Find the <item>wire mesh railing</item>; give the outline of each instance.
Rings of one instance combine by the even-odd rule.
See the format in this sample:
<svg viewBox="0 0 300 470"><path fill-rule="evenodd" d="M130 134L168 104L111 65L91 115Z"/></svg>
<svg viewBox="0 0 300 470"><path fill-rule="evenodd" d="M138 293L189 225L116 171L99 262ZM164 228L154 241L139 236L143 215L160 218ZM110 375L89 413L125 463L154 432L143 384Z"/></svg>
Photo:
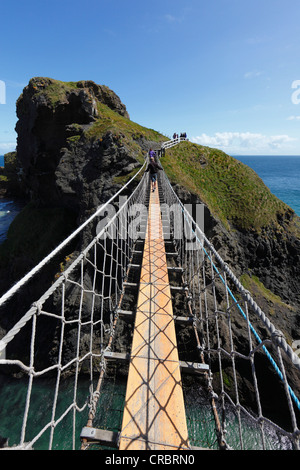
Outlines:
<svg viewBox="0 0 300 470"><path fill-rule="evenodd" d="M224 448L230 448L230 439L227 432L234 411L239 434L238 448L245 448L243 433L243 420L249 421L259 430L258 434L261 440L261 449L267 448L265 430L272 426L276 433L288 440L288 448L299 449L300 434L299 430L300 402L298 397L300 390L300 359L288 344L282 332L278 331L265 314L258 306L214 248L204 234L204 211L200 209L201 217L196 222L187 207L183 205L177 196L165 173L161 172L160 178L165 208L169 221L169 230L178 256L176 261L183 271L183 284L186 290L187 303L194 320L194 324L198 338L199 353L209 365L208 387L218 409L217 430L220 445Z"/></svg>
<svg viewBox="0 0 300 470"><path fill-rule="evenodd" d="M2 397L0 411L0 435L8 439L5 449L49 448L78 448L78 427L82 426L82 420L93 419L99 394L99 388L106 365L105 354L110 348L115 329L118 308L121 304L126 279L134 245L140 234L141 214L136 214L139 210L144 217L144 204L148 186L145 174L130 196L123 196L120 191L89 219L95 229L94 238L90 242L42 295L1 340L0 379ZM9 315L10 299L19 294L27 280L34 276L35 272L21 281L2 297L2 315ZM17 402L6 390L18 389ZM62 429L66 428L71 441L61 444L66 438ZM18 411L10 410L12 401ZM44 385L48 390L41 393ZM86 227L86 222L79 230Z"/></svg>

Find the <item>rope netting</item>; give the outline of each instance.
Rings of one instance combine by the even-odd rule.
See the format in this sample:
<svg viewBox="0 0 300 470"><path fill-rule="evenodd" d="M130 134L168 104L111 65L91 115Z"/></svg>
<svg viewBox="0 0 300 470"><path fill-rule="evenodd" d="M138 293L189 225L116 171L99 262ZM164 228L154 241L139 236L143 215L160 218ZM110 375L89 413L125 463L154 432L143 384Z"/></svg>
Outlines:
<svg viewBox="0 0 300 470"><path fill-rule="evenodd" d="M9 402L14 402L14 396L7 396L7 403L1 402L0 435L9 439L7 448L39 448L41 442L50 449L60 448L59 440L66 425L68 435L72 434L72 442L68 444L74 449L78 448L78 440L83 423L94 418L100 385L106 366L105 354L110 350L120 305L124 294L124 285L136 240L140 235L141 218L145 215L144 204L148 186L145 182L145 174L131 195L125 196L120 191L97 211L88 221L95 230L94 238L52 285L31 307L1 340L0 372L1 376L1 392L5 397L6 376L12 375L22 389L15 404L19 410L18 417L12 427L13 413L9 418ZM37 269L28 275L1 298L1 306L7 307L3 314L9 315L10 301L33 276L38 283ZM45 384L49 385L47 391L47 399L40 391ZM53 257L53 253L39 265L43 266ZM77 232L84 230L89 224L85 223ZM59 438L54 438L57 431ZM122 189L128 187L129 181ZM15 352L21 350L20 356ZM69 386L66 393L66 382ZM146 161L140 171L145 167Z"/></svg>
<svg viewBox="0 0 300 470"><path fill-rule="evenodd" d="M163 189L164 206L162 212L168 220L166 237L171 236L177 254L177 265L183 269L182 284L186 291L186 303L189 314L193 316L199 354L203 361L209 364L210 372L206 378L211 401L214 409L219 448L231 448L229 428L234 414L239 432L236 448L245 449L243 434L243 421L247 420L247 426L255 425L257 438L261 438L261 445L255 448L266 449L270 426L277 435L288 441L287 448L299 449L300 434L299 430L300 402L293 388L299 393L300 383L300 359L288 344L282 332L278 331L242 285L205 236L203 226L199 226L204 220L203 210L199 210L200 216L196 223L188 207L184 206L176 194L164 172L160 173L160 184ZM285 415L283 420L280 412Z"/></svg>

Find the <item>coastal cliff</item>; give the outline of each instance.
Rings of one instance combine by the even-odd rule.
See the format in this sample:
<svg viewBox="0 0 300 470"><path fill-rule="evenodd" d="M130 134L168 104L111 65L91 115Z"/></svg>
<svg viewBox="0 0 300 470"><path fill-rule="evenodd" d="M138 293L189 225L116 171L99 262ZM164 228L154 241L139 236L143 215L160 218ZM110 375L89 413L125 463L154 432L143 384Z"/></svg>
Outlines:
<svg viewBox="0 0 300 470"><path fill-rule="evenodd" d="M143 164L146 152L152 147L158 149L167 138L154 130L145 128L130 120L126 107L117 95L106 86L98 85L91 81L67 82L38 77L31 80L17 102L17 151L6 157L7 165L4 191L23 197L28 203L10 226L7 239L0 247L1 294L34 266L95 211L99 205L108 200ZM268 312L274 325L285 334L289 344L298 337L300 322L299 308L300 304L300 220L293 210L273 195L254 171L219 150L186 142L166 151L161 161L172 184L183 203L205 204L205 234L264 311ZM69 260L85 246L96 233L93 225L39 275L39 283L30 283L21 297L17 299L9 315L0 315L0 333L5 334L19 319L19 313L45 290L59 272L61 264L67 265ZM50 359L56 338L53 332L53 344L46 349L42 339L38 349L41 362ZM242 346L244 340L236 325L235 334ZM121 347L126 348L123 340ZM73 298L69 306L71 311Z"/></svg>
<svg viewBox="0 0 300 470"><path fill-rule="evenodd" d="M149 148L155 146L159 147L166 137L153 130L144 128L131 121L125 106L117 95L106 86L98 85L91 81L71 82L67 83L48 78L37 77L30 80L17 102L16 108L18 120L16 126L17 136L17 152L10 154L9 165L5 164L2 192L24 198L28 204L14 221L9 230L7 239L1 247L0 266L6 273L0 283L1 293L7 289L53 249L73 230L83 222L103 203L108 200L141 165ZM89 232L85 232L82 245L95 234L95 227L91 227ZM8 161L7 154L4 161Z"/></svg>

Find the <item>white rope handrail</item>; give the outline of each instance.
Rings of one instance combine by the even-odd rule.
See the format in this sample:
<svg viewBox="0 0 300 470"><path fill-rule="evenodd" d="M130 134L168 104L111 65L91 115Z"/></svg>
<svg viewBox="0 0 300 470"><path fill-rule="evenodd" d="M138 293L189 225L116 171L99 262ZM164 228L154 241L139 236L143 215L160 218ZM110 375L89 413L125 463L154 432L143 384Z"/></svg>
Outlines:
<svg viewBox="0 0 300 470"><path fill-rule="evenodd" d="M204 250L204 244L206 244L209 249L214 255L224 270L230 277L238 289L252 306L254 311L261 319L272 335L277 330L266 315L260 308L233 273L226 263L223 260L212 244L209 241L204 233L188 211L186 209L176 194L170 182L166 176L165 176L170 188L174 195L183 212L185 217L189 220L189 224L194 226L196 228L193 231L198 240L201 244ZM278 342L280 342L281 346L293 362L300 371L300 358L296 355L291 347L287 343L283 335L279 335Z"/></svg>
<svg viewBox="0 0 300 470"><path fill-rule="evenodd" d="M4 303L21 287L27 282L39 271L58 253L67 245L94 219L101 214L110 203L133 181L144 168L147 162L145 161L143 165L135 175L113 196L91 216L59 245L47 256L31 270L20 280L5 293L1 296L0 301L0 306Z"/></svg>

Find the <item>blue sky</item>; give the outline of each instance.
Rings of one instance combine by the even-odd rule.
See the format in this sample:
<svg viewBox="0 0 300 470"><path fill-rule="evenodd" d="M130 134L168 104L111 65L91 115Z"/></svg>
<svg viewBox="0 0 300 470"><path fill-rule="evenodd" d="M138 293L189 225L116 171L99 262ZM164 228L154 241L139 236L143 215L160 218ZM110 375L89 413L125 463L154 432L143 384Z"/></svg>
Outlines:
<svg viewBox="0 0 300 470"><path fill-rule="evenodd" d="M0 12L1 23L0 64L0 155L15 148L16 100L33 76L45 76L65 81L90 80L107 85L117 93L125 104L132 120L170 136L175 132L186 131L190 140L201 144L219 148L232 155L259 154L300 155L300 49L299 32L300 0L183 0L153 0L146 2L135 0L26 0L1 1Z"/></svg>

